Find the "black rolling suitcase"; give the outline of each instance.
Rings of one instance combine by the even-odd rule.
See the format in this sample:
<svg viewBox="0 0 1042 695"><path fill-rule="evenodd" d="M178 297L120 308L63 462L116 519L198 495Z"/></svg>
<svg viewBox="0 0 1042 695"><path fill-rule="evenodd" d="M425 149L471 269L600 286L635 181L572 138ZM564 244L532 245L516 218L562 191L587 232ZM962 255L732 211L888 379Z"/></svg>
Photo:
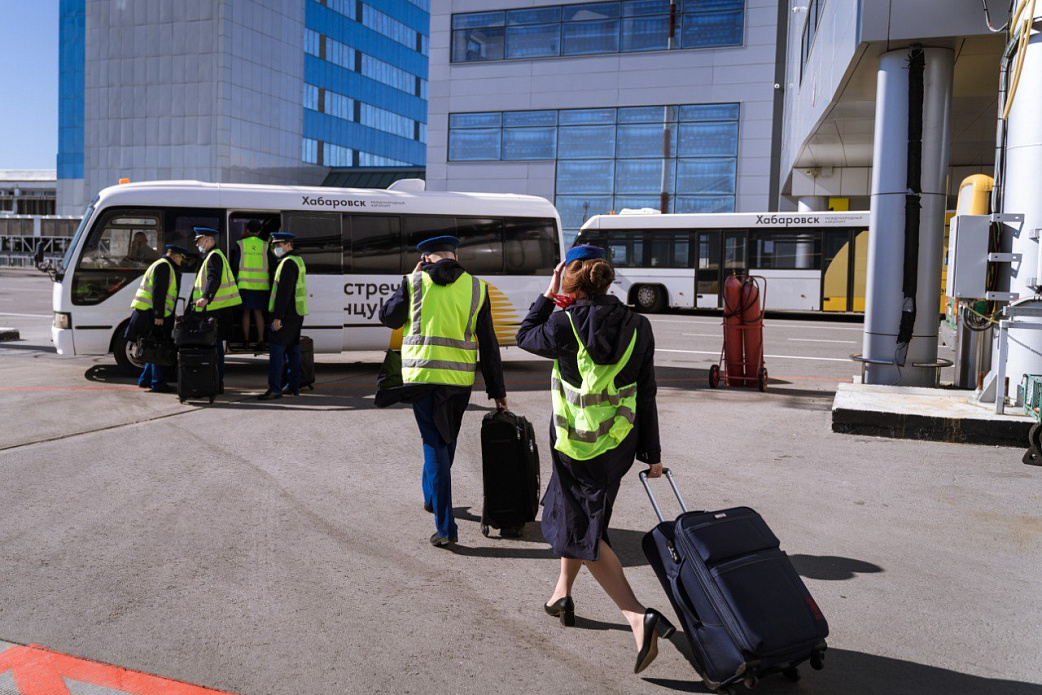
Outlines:
<svg viewBox="0 0 1042 695"><path fill-rule="evenodd" d="M313 341L309 336L300 336L301 362L300 387L307 387L313 391L316 380L314 357L314 345Z"/></svg>
<svg viewBox="0 0 1042 695"><path fill-rule="evenodd" d="M208 348L180 348L178 355L178 395L180 402L195 399L208 399L211 404L214 402L219 386L218 357L216 347Z"/></svg>
<svg viewBox="0 0 1042 695"><path fill-rule="evenodd" d="M674 522L665 520L646 480L646 471L639 474L661 523L643 537L643 549L681 622L690 643L706 687L720 693L731 693L739 683L752 688L763 675L780 672L793 680L799 680L798 665L809 660L812 668L822 669L828 631L827 622L774 535L758 513L745 507L714 511L688 511L668 469L664 472L684 512Z"/></svg>
<svg viewBox="0 0 1042 695"><path fill-rule="evenodd" d="M484 498L480 530L487 537L490 533L490 527L499 528L503 537L519 537L521 530L526 523L534 521L538 510L540 487L538 454L533 427L527 419L505 410L499 410L484 417L481 431L482 453L483 491Z"/></svg>

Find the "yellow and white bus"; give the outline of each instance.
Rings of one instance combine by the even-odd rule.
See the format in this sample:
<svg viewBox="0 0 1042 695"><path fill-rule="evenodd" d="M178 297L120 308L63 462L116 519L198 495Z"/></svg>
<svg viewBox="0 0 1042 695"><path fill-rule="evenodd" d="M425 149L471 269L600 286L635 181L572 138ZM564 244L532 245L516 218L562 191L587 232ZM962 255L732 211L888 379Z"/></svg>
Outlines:
<svg viewBox="0 0 1042 695"><path fill-rule="evenodd" d="M52 339L60 355L103 355L111 352L124 369L135 365L123 335L133 295L146 268L163 253L167 242L194 249L194 226L207 226L220 230L219 247L228 254L250 220L260 220L264 235L280 229L297 235L295 245L307 264L309 308L303 331L314 340L316 352L386 349L400 339L378 322L378 309L417 263L416 243L432 235L452 234L461 238L460 261L469 271L489 283L497 334L502 344L511 346L519 323L534 298L545 290L547 279L564 252L559 216L551 202L532 196L424 191L423 181L409 180L393 184L389 190L291 187L181 181L126 184L103 189L88 208L54 279ZM180 296L188 300L200 259L193 259L183 267Z"/></svg>
<svg viewBox="0 0 1042 695"><path fill-rule="evenodd" d="M596 215L583 224L575 243L605 246L616 269L616 283L612 293L642 311L655 312L668 308L720 308L723 280L731 273L745 273L763 276L768 279L767 306L773 310L864 312L870 212L854 212L683 214L662 214L652 209L626 210L616 215Z"/></svg>

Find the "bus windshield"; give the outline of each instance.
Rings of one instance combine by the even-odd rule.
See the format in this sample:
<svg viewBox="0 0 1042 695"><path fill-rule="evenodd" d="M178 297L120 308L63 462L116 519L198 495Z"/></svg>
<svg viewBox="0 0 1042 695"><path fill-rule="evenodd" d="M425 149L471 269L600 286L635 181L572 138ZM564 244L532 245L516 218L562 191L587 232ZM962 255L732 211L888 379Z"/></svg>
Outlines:
<svg viewBox="0 0 1042 695"><path fill-rule="evenodd" d="M94 206L88 206L84 212L81 222L76 231L71 241L61 262L58 274L56 277L60 280L66 270L70 268L73 262L75 250L86 229L94 210Z"/></svg>

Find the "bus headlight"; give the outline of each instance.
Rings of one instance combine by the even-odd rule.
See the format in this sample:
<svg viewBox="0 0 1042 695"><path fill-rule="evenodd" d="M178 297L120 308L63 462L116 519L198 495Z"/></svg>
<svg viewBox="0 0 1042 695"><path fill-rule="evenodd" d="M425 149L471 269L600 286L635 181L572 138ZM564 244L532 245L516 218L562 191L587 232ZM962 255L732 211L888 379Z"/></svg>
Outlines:
<svg viewBox="0 0 1042 695"><path fill-rule="evenodd" d="M72 326L71 314L66 312L54 312L53 326L58 329L70 329Z"/></svg>

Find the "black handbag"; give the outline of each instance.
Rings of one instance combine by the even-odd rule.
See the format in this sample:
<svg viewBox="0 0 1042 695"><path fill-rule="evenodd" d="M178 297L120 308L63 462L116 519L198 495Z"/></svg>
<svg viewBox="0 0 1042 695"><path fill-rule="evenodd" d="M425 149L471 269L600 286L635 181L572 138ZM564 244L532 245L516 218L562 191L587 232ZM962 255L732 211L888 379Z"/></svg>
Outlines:
<svg viewBox="0 0 1042 695"><path fill-rule="evenodd" d="M204 313L193 311L190 304L185 313L175 319L172 335L174 344L179 347L211 347L216 345L218 338L218 321L215 316Z"/></svg>
<svg viewBox="0 0 1042 695"><path fill-rule="evenodd" d="M402 359L400 351L392 350L387 350L383 363L378 374L374 405L380 409L400 402L403 384L402 371Z"/></svg>
<svg viewBox="0 0 1042 695"><path fill-rule="evenodd" d="M164 337L153 335L149 335L138 339L135 344L134 358L143 363L166 367L175 366L177 361L177 348L172 340Z"/></svg>

